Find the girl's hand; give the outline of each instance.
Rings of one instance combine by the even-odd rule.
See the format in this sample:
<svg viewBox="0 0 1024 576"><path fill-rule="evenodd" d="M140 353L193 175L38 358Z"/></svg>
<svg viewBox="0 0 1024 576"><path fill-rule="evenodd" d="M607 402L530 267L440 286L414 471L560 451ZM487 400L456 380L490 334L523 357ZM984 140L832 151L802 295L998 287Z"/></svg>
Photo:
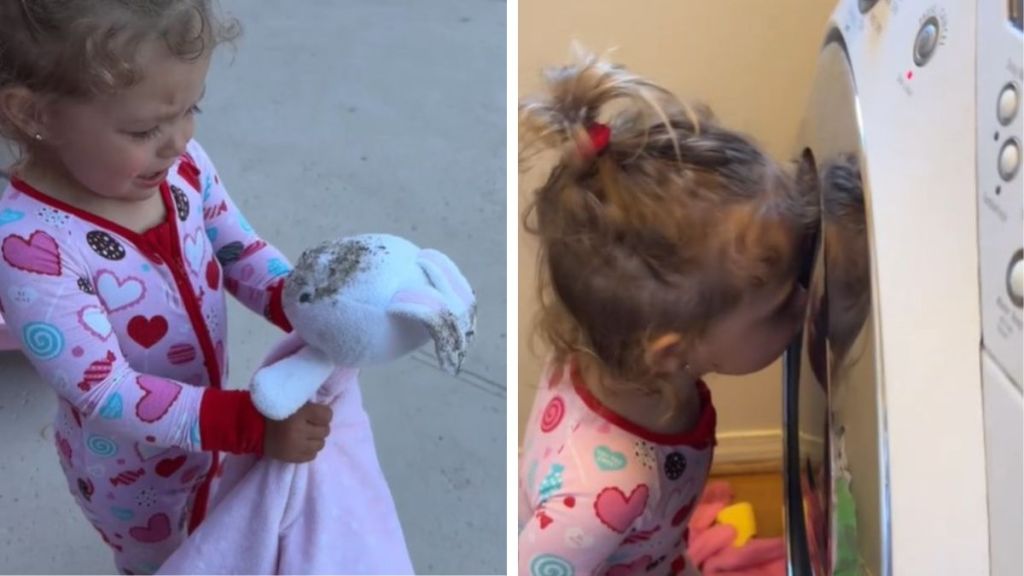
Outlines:
<svg viewBox="0 0 1024 576"><path fill-rule="evenodd" d="M330 424L333 414L330 408L321 404L307 403L293 415L281 421L267 419L264 437L264 456L291 463L303 463L311 461L325 445L325 441L330 432Z"/></svg>

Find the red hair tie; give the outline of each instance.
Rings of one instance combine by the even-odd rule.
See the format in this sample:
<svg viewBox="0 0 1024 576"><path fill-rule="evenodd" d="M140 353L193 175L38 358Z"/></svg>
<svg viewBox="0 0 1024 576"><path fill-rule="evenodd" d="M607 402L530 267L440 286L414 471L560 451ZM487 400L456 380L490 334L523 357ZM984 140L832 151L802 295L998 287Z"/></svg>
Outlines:
<svg viewBox="0 0 1024 576"><path fill-rule="evenodd" d="M587 132L590 139L590 143L594 156L598 156L604 152L609 144L610 140L610 129L607 125L596 122L587 127Z"/></svg>

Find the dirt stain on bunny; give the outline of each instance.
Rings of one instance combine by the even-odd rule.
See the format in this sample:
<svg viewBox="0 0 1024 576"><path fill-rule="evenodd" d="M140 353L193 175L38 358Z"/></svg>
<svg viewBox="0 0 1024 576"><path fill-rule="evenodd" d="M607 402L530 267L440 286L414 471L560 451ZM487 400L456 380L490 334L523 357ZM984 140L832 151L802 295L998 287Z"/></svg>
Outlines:
<svg viewBox="0 0 1024 576"><path fill-rule="evenodd" d="M286 283L286 298L293 299L297 298L300 303L313 303L336 296L355 274L368 272L372 267L372 261L378 257L388 253L383 245L372 245L359 241L347 241L342 243L332 242L325 242L303 253Z"/></svg>
<svg viewBox="0 0 1024 576"><path fill-rule="evenodd" d="M458 317L449 311L445 311L433 322L428 327L435 344L436 351L443 368L455 374L460 372L469 344L475 334L476 314L476 308L473 304L468 313L468 326L463 327Z"/></svg>

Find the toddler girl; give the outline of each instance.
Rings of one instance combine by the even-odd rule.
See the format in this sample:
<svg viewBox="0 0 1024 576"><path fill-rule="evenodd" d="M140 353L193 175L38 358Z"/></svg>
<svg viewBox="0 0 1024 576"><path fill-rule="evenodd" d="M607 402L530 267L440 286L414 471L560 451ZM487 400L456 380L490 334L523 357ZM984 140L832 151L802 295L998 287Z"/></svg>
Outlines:
<svg viewBox="0 0 1024 576"><path fill-rule="evenodd" d="M123 573L152 573L203 518L210 486L218 467L218 452L257 453L288 461L309 461L324 444L331 411L309 404L285 422L267 422L253 407L248 392L223 390L227 376L225 291L284 330L291 330L281 308L281 287L291 267L279 251L260 239L235 207L204 149L191 136L214 46L234 35L233 29L214 18L209 0L3 0L0 4L0 128L22 153L0 202L0 310L38 373L58 394L55 441L70 490L86 516L114 552L116 565Z"/></svg>
<svg viewBox="0 0 1024 576"><path fill-rule="evenodd" d="M547 78L547 95L521 104L521 129L526 153L553 151L558 162L526 213L526 227L539 238L542 276L540 331L555 353L538 391L526 431L519 480L519 564L521 573L536 575L697 574L685 555L686 524L708 475L715 443L715 411L703 374L746 374L763 368L780 355L800 327L805 303L805 291L796 283L798 249L817 220L812 198L803 198L788 175L747 138L720 125L706 109L686 106L655 84L589 56L576 65L552 71Z"/></svg>

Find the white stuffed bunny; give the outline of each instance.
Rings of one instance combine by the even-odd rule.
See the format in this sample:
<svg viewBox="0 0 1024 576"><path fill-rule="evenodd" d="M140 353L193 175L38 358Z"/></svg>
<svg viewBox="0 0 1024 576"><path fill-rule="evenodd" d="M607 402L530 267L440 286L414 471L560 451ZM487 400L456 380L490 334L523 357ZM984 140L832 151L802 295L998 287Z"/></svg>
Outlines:
<svg viewBox="0 0 1024 576"><path fill-rule="evenodd" d="M260 412L271 419L284 420L311 398L321 382L337 367L356 368L390 361L413 351L432 339L441 368L457 374L474 333L476 312L475 296L469 284L452 261L439 251L420 248L405 239L388 235L362 235L323 243L303 253L286 282L283 295L285 312L297 334L307 345L302 351L257 371L252 387L253 401Z"/></svg>

